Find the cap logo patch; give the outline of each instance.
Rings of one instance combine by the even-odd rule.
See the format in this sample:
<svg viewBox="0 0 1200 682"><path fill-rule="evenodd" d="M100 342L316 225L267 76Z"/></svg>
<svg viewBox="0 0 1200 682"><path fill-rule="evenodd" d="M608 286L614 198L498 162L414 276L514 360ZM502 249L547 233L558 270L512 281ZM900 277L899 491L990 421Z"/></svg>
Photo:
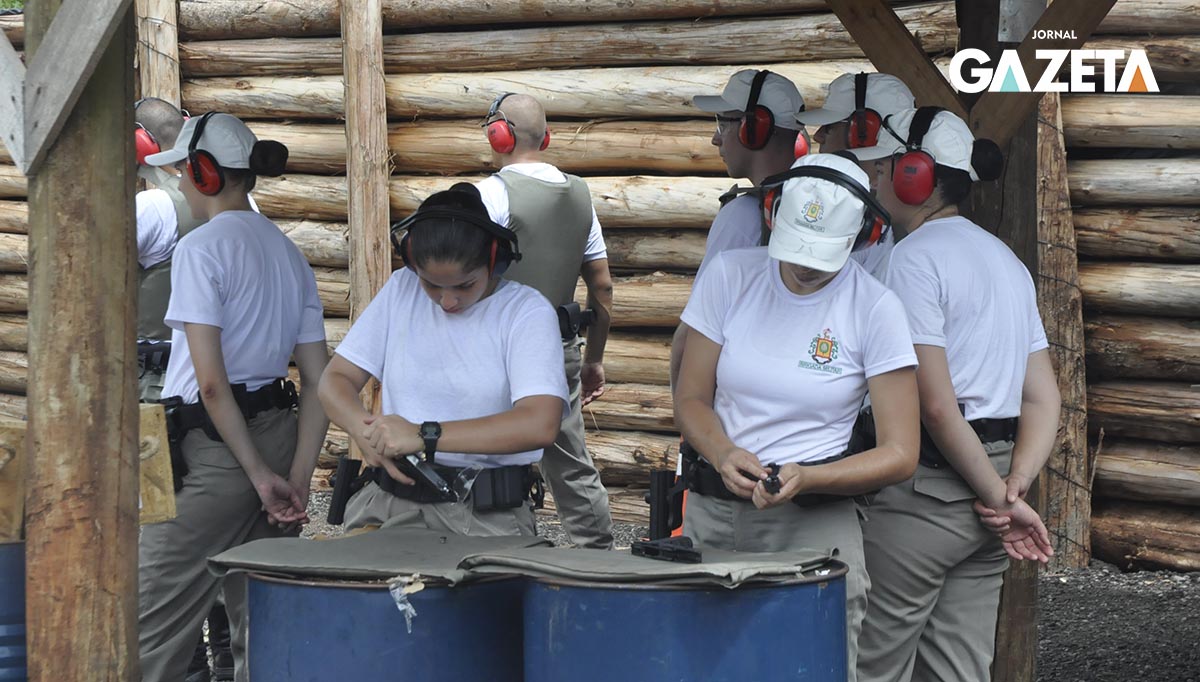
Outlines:
<svg viewBox="0 0 1200 682"><path fill-rule="evenodd" d="M804 219L810 223L814 223L820 220L823 215L823 205L818 199L812 199L807 202L804 207Z"/></svg>

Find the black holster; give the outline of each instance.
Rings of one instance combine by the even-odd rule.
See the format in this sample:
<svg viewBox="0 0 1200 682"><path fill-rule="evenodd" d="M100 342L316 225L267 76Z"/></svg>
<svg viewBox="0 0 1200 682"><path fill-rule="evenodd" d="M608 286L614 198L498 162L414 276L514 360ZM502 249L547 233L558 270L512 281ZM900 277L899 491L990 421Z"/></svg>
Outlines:
<svg viewBox="0 0 1200 682"><path fill-rule="evenodd" d="M687 488L687 482L684 476L677 477L674 470L655 470L650 472L650 489L645 495L645 500L649 505L649 539L653 541L670 536L671 532L683 525L683 504L684 492Z"/></svg>
<svg viewBox="0 0 1200 682"><path fill-rule="evenodd" d="M182 452L182 441L187 432L182 423L180 411L184 404L179 396L173 396L160 401L164 407L174 490L177 494L183 487L183 479L188 473L188 468Z"/></svg>
<svg viewBox="0 0 1200 682"><path fill-rule="evenodd" d="M570 341L585 331L590 324L595 320L595 311L591 309L584 309L576 302L572 302L558 306L556 310L558 318L561 336L564 341Z"/></svg>
<svg viewBox="0 0 1200 682"><path fill-rule="evenodd" d="M348 500L371 479L368 475L360 475L361 461L352 459L346 456L341 456L338 461L338 465L331 481L333 489L327 514L327 522L332 525L342 524L344 520L344 513Z"/></svg>

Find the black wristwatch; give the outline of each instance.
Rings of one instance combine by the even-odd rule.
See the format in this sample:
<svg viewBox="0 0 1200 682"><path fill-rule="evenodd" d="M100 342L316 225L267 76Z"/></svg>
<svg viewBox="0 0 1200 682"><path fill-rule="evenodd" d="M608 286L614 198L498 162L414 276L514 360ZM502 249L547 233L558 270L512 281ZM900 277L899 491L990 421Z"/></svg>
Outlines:
<svg viewBox="0 0 1200 682"><path fill-rule="evenodd" d="M428 461L433 461L439 439L442 433L442 428L439 422L433 421L427 421L422 423L419 430L419 434L424 442L424 452Z"/></svg>

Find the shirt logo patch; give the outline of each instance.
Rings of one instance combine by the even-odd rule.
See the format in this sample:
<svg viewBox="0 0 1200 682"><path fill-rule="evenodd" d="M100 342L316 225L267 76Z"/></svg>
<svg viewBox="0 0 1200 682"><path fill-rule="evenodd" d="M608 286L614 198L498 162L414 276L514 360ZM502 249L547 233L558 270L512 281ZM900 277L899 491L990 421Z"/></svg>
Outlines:
<svg viewBox="0 0 1200 682"><path fill-rule="evenodd" d="M838 358L839 343L832 335L830 329L826 328L819 336L814 337L810 345L809 352L814 361L821 365L826 365Z"/></svg>
<svg viewBox="0 0 1200 682"><path fill-rule="evenodd" d="M805 220L811 223L814 223L821 219L823 215L823 205L819 200L813 199L807 202L804 207L804 216Z"/></svg>

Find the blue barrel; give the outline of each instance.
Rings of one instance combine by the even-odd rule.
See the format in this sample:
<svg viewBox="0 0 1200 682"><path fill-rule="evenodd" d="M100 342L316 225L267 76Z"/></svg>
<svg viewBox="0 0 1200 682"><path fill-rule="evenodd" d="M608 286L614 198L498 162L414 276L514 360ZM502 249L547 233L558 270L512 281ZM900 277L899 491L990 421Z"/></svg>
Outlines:
<svg viewBox="0 0 1200 682"><path fill-rule="evenodd" d="M25 589L25 560L24 543L0 544L0 680L26 681L27 677L26 664Z"/></svg>
<svg viewBox="0 0 1200 682"><path fill-rule="evenodd" d="M452 680L475 682L521 682L523 677L521 615L522 581L509 579L475 583L456 587L428 587L407 597L416 612L409 634L405 620L385 585L348 582L317 582L248 575L248 666L254 682L327 682L334 679L361 682Z"/></svg>
<svg viewBox="0 0 1200 682"><path fill-rule="evenodd" d="M828 682L846 679L845 565L836 564L785 584L695 589L541 580L528 584L525 597L525 682L589 682L746 681L765 682L805 680Z"/></svg>

